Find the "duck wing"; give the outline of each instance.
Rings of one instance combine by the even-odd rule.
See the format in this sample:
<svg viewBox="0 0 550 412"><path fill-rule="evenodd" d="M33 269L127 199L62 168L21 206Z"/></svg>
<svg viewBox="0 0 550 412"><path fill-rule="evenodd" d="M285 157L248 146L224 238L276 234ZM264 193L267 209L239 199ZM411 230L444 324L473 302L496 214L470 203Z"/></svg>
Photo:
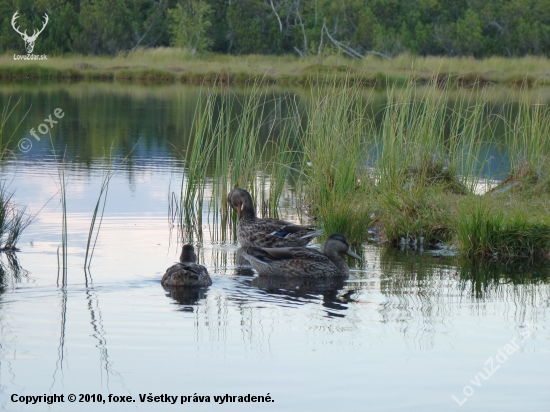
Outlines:
<svg viewBox="0 0 550 412"><path fill-rule="evenodd" d="M314 227L302 225L297 225L284 221L276 219L255 219L254 221L242 222L239 231L239 236L244 237L240 242L245 246L268 247L272 248L289 247L302 247L309 243L312 239L321 235L323 231L314 229Z"/></svg>
<svg viewBox="0 0 550 412"><path fill-rule="evenodd" d="M311 226L305 225L300 225L294 224L286 221L275 219L258 219L257 224L258 228L261 228L263 232L272 235L280 237L285 237L291 234L301 234L305 235L312 232L316 232L316 228Z"/></svg>
<svg viewBox="0 0 550 412"><path fill-rule="evenodd" d="M248 259L252 259L258 262L266 264L271 264L275 262L295 260L301 260L315 262L326 262L330 261L327 256L315 249L303 247L277 248L268 248L250 247L245 249L244 257Z"/></svg>
<svg viewBox="0 0 550 412"><path fill-rule="evenodd" d="M195 285L199 286L212 284L210 277L207 270L204 266L189 262L180 262L168 268L161 281L162 285L175 286L179 285L182 286L186 285L190 286Z"/></svg>

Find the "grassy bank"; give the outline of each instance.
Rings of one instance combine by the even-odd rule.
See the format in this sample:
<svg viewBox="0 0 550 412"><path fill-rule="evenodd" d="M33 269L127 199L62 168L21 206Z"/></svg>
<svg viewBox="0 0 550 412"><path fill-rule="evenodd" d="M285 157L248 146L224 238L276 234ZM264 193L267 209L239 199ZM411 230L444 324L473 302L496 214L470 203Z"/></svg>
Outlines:
<svg viewBox="0 0 550 412"><path fill-rule="evenodd" d="M451 245L465 256L484 259L547 259L550 255L550 147L544 138L550 134L550 110L526 90L520 96L496 106L480 86L456 95L450 82L443 84L436 77L429 87L419 87L411 80L405 88L387 88L387 105L374 112L361 88L356 85L344 87L336 81L324 88L311 88L309 98L298 101L289 95L286 111L265 113L270 96L257 86L240 100L222 88L210 89L197 109L193 131L185 154L188 170L182 182L178 205L180 228L201 227L202 207L207 180L213 184L211 216L230 232L234 229L234 218L223 205L227 192L237 185L251 190L262 214L274 216L285 187L289 187L299 196L296 205L318 220L326 235L336 232L344 234L354 243L363 242L374 236L377 241L397 246L431 247L440 244ZM486 147L503 143L507 149L507 178L490 191L487 185L486 167L490 161ZM258 131L268 127L270 139L263 142Z"/></svg>
<svg viewBox="0 0 550 412"><path fill-rule="evenodd" d="M429 82L434 73L438 73L441 81L448 77L460 85L470 85L477 81L511 85L550 85L550 60L539 57L529 57L512 59L497 57L481 60L469 58L414 57L405 55L389 59L370 56L360 60L352 60L337 56L300 58L296 56L267 56L257 55L235 56L211 54L193 55L184 49L166 48L137 50L137 51L115 57L91 56L49 56L48 60L35 62L14 61L12 52L0 57L0 81L21 81L47 79L57 81L91 81L211 83L242 84L253 79L263 78L265 82L284 85L294 84L307 85L330 82L339 79L365 86L385 87L389 85L404 85L413 76L419 81Z"/></svg>
<svg viewBox="0 0 550 412"><path fill-rule="evenodd" d="M495 108L482 88L450 98L448 94L451 87L434 80L433 86L418 90L413 83L399 93L388 88L388 102L382 113L372 114L361 111L362 103L355 88L336 87L313 99L304 141L304 151L311 167L304 168L306 192L319 219L328 232L340 231L355 241L363 241L367 228L375 228L378 240L395 245L409 245L429 247L439 243L452 244L466 256L485 259L548 258L550 251L550 147L546 138L550 133L550 108L536 101L527 90L517 101L507 101ZM491 158L485 155L487 147L503 141L507 151L508 163L505 167L509 177L491 190L483 186L488 176L481 176ZM374 115L382 116L382 122L376 127L372 121ZM342 110L342 115L337 119L330 117ZM496 120L502 121L497 129Z"/></svg>

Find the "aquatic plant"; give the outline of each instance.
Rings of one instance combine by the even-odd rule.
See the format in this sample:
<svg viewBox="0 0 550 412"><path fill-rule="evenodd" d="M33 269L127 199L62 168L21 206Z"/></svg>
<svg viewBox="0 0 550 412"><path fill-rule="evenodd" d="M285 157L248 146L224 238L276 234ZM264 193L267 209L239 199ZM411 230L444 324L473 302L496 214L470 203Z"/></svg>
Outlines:
<svg viewBox="0 0 550 412"><path fill-rule="evenodd" d="M519 102L515 104L507 103L504 118L506 122L505 137L506 146L509 156L510 181L522 181L532 186L550 179L550 141L548 137L550 133L550 108L542 102L534 101L532 94L529 90L523 89Z"/></svg>
<svg viewBox="0 0 550 412"><path fill-rule="evenodd" d="M276 108L269 110L275 101L267 97L260 84L253 83L248 93L242 97L220 87L211 88L202 96L196 108L191 134L188 138L186 151L182 155L185 161L181 182L179 195L175 204L172 200L171 213L177 212L177 222L180 240L190 242L194 236L200 242L202 238L202 221L204 212L213 221L217 230L211 235L214 240L223 240L227 238L234 238L235 221L228 212L226 203L227 193L233 188L239 186L250 191L256 203L261 205L261 214L276 215L279 201L296 156L291 147L293 134L297 130L292 119L282 119ZM207 211L204 206L206 186L207 182L213 184ZM266 127L269 138L265 141L259 137L265 134Z"/></svg>
<svg viewBox="0 0 550 412"><path fill-rule="evenodd" d="M219 87L206 90L196 110L192 131L184 155L186 165L177 202L171 197L171 212L177 211L180 234L192 228L200 241L203 215L217 227L211 237L217 242L235 238L235 220L224 205L227 194L234 186L244 187L252 193L261 215L276 216L282 193L287 187L298 196L293 202L299 211L305 211L328 233L343 233L353 243L364 242L369 228L375 226L379 239L394 244L424 241L425 246L441 242L456 243L465 254L472 256L518 256L544 257L550 252L545 219L526 207L525 198L514 198L515 212L508 211L501 218L498 212L502 207L480 184L482 176L487 179L488 148L497 144L500 134L510 143L510 153L517 159L528 158L539 181L546 182L546 143L541 142L550 122L550 111L527 103L518 109L522 114L523 121L508 106L498 107L491 103L487 92L478 84L470 90L455 94L453 82L435 77L428 87L418 87L412 78L404 89L388 88L386 102L377 110L372 110L371 97L352 81L347 82L335 81L327 87L311 89L306 98L278 97L271 99L260 84L254 82L243 96ZM490 213L476 207L479 197L492 205ZM510 170L521 170L519 161ZM213 192L205 193L211 183Z"/></svg>
<svg viewBox="0 0 550 412"><path fill-rule="evenodd" d="M101 227L108 195L109 184L117 169L119 167L126 162L139 142L138 141L127 155L113 168L113 155L112 157L113 143L109 153L109 161L107 169L104 173L98 198L93 211L86 245L86 249L84 265L85 272L89 269ZM101 212L99 216L99 223L96 231L95 226L100 208L101 205ZM92 246L92 239L95 232L95 238ZM92 247L90 252L90 246Z"/></svg>
<svg viewBox="0 0 550 412"><path fill-rule="evenodd" d="M495 209L482 198L475 202L470 202L461 208L457 236L461 249L465 255L482 258L528 258L532 259L541 257L547 258L550 251L550 225L545 222L530 220L527 216L516 213L507 213L502 209Z"/></svg>
<svg viewBox="0 0 550 412"><path fill-rule="evenodd" d="M13 200L13 193L7 190L5 182L0 182L0 251L13 251L17 250L17 243L23 231L31 224L35 217L35 215L28 214L25 207L18 206Z"/></svg>

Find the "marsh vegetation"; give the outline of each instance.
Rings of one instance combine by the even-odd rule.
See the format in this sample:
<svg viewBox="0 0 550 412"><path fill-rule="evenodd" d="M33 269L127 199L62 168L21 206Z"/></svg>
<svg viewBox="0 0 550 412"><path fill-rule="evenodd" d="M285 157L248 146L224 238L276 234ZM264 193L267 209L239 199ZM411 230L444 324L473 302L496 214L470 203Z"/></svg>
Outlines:
<svg viewBox="0 0 550 412"><path fill-rule="evenodd" d="M180 230L201 226L203 200L209 198L211 218L224 233L234 222L225 205L226 193L235 186L249 188L263 214L275 215L284 186L291 187L297 195L296 205L309 217L317 219L325 234L344 233L353 243L362 243L376 233L376 241L394 245L453 246L467 256L487 258L547 258L550 247L548 146L544 138L550 131L550 113L548 106L538 101L525 89L497 105L481 85L458 93L452 84L435 79L428 87L418 87L412 79L406 88L388 88L386 104L374 111L368 94L356 85L337 82L322 88L313 88L299 101L293 94L278 98L277 103L256 84L240 99L224 88L210 88L198 106L185 155L186 170L177 203ZM500 182L491 175L491 160L487 149L505 145L508 163L499 166ZM213 185L211 193L204 190L207 179Z"/></svg>
<svg viewBox="0 0 550 412"><path fill-rule="evenodd" d="M13 61L13 56L9 54L0 56L0 78L3 82L48 80L53 81L92 81L128 83L170 83L211 84L222 82L226 84L245 84L255 80L286 86L297 85L310 86L322 84L329 84L335 80L353 82L364 87L384 89L389 85L405 86L411 77L419 82L428 83L435 73L441 79L462 86L471 86L477 82L515 86L543 86L549 84L550 60L546 57L527 56L519 58L491 57L479 60L471 57L426 57L403 54L385 60L373 55L360 59L350 59L334 53L323 56L300 57L288 55L278 56L253 55L239 56L216 54L194 55L187 49L165 47L153 49L139 49L129 52L122 52L116 56L72 55L61 56L38 62Z"/></svg>

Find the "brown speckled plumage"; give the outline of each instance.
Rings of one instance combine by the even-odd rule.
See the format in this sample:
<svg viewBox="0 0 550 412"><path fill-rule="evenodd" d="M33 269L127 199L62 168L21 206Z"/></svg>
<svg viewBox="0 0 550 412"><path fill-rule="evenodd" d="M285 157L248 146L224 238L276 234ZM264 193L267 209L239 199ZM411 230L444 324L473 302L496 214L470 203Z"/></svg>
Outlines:
<svg viewBox="0 0 550 412"><path fill-rule="evenodd" d="M168 268L161 281L162 286L210 286L212 282L207 270L204 266L196 264L196 257L193 246L189 245L184 245L180 257L180 262Z"/></svg>
<svg viewBox="0 0 550 412"><path fill-rule="evenodd" d="M249 246L275 248L305 246L313 239L321 235L323 231L317 230L312 226L298 225L283 220L268 218L257 218L255 209L251 195L244 189L237 188L228 193L228 204L237 212L239 220L237 230L237 235L239 243L243 246Z"/></svg>
<svg viewBox="0 0 550 412"><path fill-rule="evenodd" d="M315 249L304 247L278 248L270 248L248 247L243 255L261 276L313 277L340 277L347 278L349 275L349 269L346 263L338 254L345 253L357 259L360 259L349 247L347 240L344 236L337 234L332 234L328 238L323 247L323 253Z"/></svg>

